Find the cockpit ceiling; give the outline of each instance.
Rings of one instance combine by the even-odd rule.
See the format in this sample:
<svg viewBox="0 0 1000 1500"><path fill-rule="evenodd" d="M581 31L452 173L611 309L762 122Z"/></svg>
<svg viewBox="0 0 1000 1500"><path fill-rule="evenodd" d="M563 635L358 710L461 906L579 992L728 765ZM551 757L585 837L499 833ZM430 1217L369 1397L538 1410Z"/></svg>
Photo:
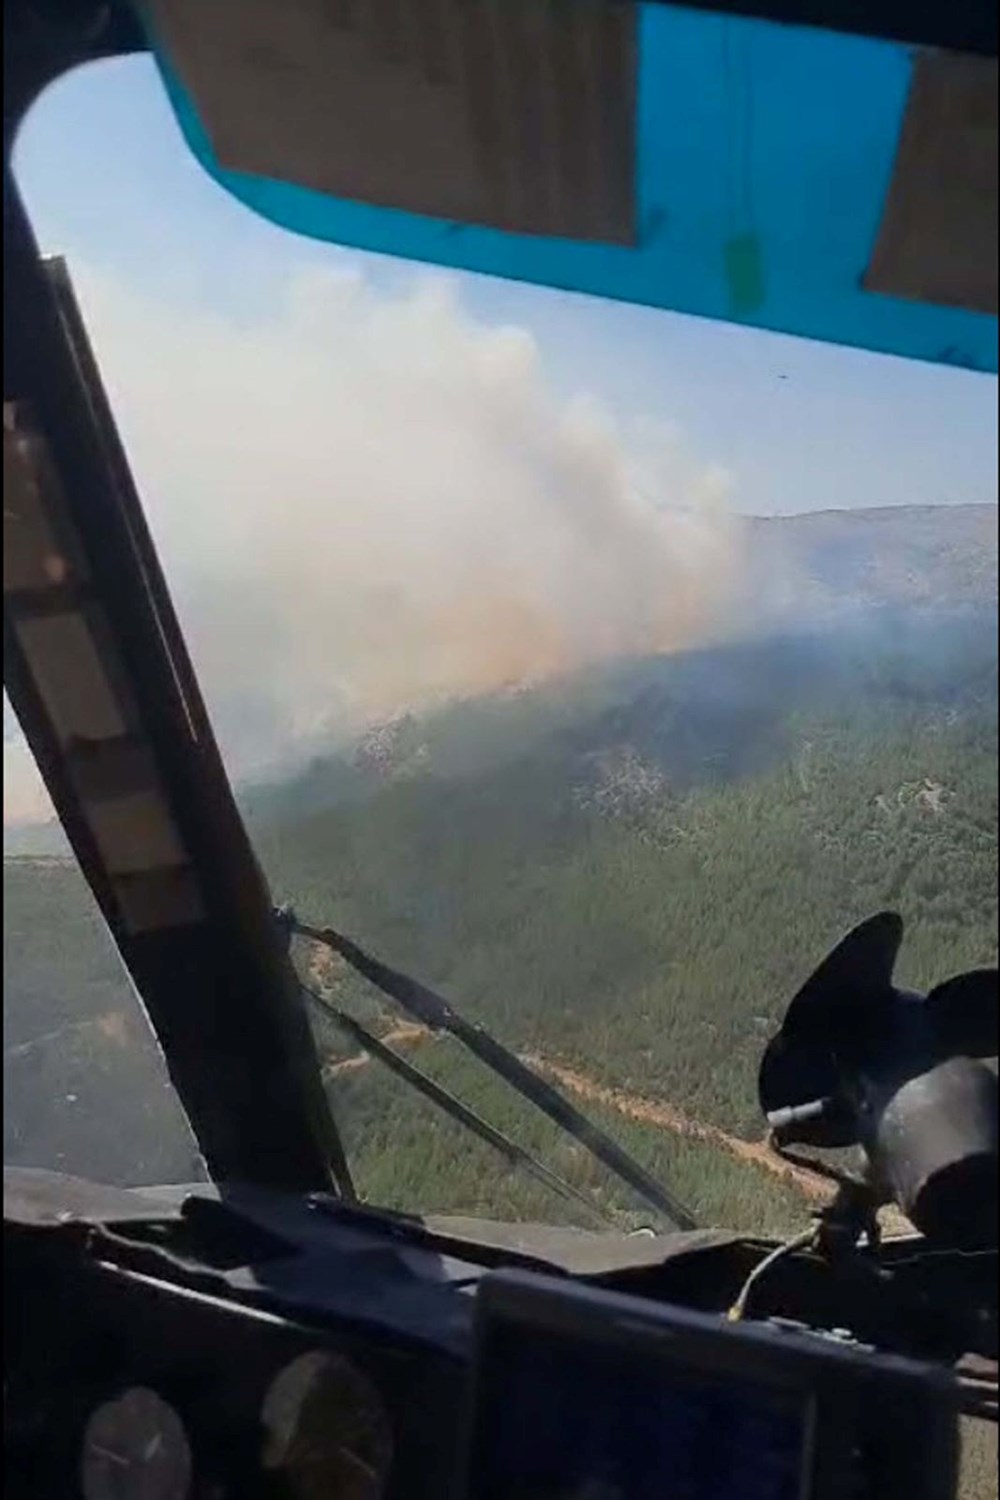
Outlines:
<svg viewBox="0 0 1000 1500"><path fill-rule="evenodd" d="M609 0L297 0L147 0L145 24L183 133L202 165L231 193L267 218L300 234L353 247L977 370L997 371L997 65L995 57L948 54L877 40L665 5Z"/></svg>

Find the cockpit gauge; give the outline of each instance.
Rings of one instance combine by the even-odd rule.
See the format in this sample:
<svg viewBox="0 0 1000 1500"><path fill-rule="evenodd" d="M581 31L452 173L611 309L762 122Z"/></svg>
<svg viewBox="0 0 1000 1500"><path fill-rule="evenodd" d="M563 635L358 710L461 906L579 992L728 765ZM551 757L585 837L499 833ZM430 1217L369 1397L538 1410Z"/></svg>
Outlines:
<svg viewBox="0 0 1000 1500"><path fill-rule="evenodd" d="M261 1417L266 1436L263 1454L264 1469L281 1476L287 1493L296 1500L382 1500L388 1482L393 1452L392 1427L377 1391L364 1374L342 1357L318 1351L300 1356L278 1374L266 1395Z"/></svg>
<svg viewBox="0 0 1000 1500"><path fill-rule="evenodd" d="M188 1500L192 1478L192 1457L183 1422L173 1408L152 1390L135 1386L98 1407L89 1418L84 1433L81 1460L81 1486L84 1500Z"/></svg>

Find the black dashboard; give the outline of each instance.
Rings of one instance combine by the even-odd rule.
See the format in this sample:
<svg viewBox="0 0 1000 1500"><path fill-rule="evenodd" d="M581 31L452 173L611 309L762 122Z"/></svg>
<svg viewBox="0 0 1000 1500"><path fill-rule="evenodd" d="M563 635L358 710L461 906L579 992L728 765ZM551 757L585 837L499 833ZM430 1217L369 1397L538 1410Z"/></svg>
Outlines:
<svg viewBox="0 0 1000 1500"><path fill-rule="evenodd" d="M289 1209L284 1235L241 1221L226 1207L198 1200L198 1212L181 1210L173 1219L116 1218L114 1225L66 1216L61 1223L7 1221L5 1236L5 1409L6 1491L13 1496L154 1500L245 1500L258 1496L342 1496L354 1499L442 1500L454 1491L456 1450L449 1438L466 1383L469 1312L464 1277L433 1272L439 1257L419 1249L374 1244L366 1231L316 1223L317 1239L328 1239L328 1253L310 1253L308 1209L297 1227Z"/></svg>
<svg viewBox="0 0 1000 1500"><path fill-rule="evenodd" d="M71 1500L251 1500L260 1495L305 1500L445 1500L468 1495L476 1400L483 1401L483 1292L508 1276L544 1274L542 1305L558 1321L583 1298L576 1328L626 1326L631 1341L641 1320L652 1348L692 1337L710 1349L725 1325L719 1317L766 1246L713 1230L648 1239L541 1228L479 1225L412 1220L342 1207L333 1201L238 1189L136 1193L100 1188L47 1173L5 1172L5 1475L7 1496ZM726 1345L740 1356L743 1386L770 1362L791 1370L786 1352L832 1369L812 1331L789 1320L809 1320L842 1346L838 1323L853 1316L853 1333L836 1356L871 1383L875 1348L939 1361L936 1374L908 1376L914 1393L876 1425L893 1435L893 1452L930 1437L945 1367L958 1349L995 1348L995 1255L951 1264L909 1240L888 1255L899 1263L888 1281L842 1284L808 1257L792 1257L760 1293L757 1322ZM948 1443L934 1439L942 1474L928 1489L806 1486L799 1496L950 1496ZM644 1488L538 1487L518 1479L502 1493L516 1500L654 1493ZM510 1394L487 1403L522 1428ZM506 1354L488 1376L492 1391L513 1365ZM520 1440L516 1430L500 1442L507 1452ZM572 1421L556 1425L573 1447ZM692 1489L698 1500L730 1490ZM573 1352L568 1363L579 1375L585 1360ZM910 1442L895 1441L909 1422Z"/></svg>
<svg viewBox="0 0 1000 1500"><path fill-rule="evenodd" d="M334 1330L303 1324L99 1263L73 1270L60 1265L6 1321L16 1341L16 1388L8 1396L7 1493L37 1496L141 1496L143 1500L238 1500L255 1496L398 1496L402 1500L440 1500L453 1491L453 1456L443 1439L461 1402L462 1365L439 1350L406 1346L345 1324ZM130 1468L143 1477L126 1484Z"/></svg>

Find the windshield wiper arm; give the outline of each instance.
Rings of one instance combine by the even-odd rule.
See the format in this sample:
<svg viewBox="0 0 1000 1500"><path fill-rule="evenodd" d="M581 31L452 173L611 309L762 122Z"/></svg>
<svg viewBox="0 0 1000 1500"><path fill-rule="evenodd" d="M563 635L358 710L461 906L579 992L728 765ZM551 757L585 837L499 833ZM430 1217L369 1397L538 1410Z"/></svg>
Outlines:
<svg viewBox="0 0 1000 1500"><path fill-rule="evenodd" d="M695 1217L640 1165L554 1088L480 1026L465 1021L448 1001L414 979L386 965L331 928L318 929L302 922L287 908L278 915L289 931L324 945L344 958L353 968L401 1006L412 1017L431 1030L447 1032L569 1134L675 1228L686 1230L697 1228Z"/></svg>
<svg viewBox="0 0 1000 1500"><path fill-rule="evenodd" d="M435 1081L387 1046L358 1021L308 986L300 985L306 998L371 1056L402 1078L428 1099L495 1149L514 1165L522 1168L544 1186L586 1213L591 1221L604 1228L615 1223L597 1204L469 1108Z"/></svg>

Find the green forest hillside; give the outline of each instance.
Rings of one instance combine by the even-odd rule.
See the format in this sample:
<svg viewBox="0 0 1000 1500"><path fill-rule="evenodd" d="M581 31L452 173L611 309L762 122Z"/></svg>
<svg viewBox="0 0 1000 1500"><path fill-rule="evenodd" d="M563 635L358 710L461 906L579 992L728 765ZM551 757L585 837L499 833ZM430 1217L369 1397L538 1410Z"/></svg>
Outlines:
<svg viewBox="0 0 1000 1500"><path fill-rule="evenodd" d="M442 989L465 1012L515 1046L575 1065L614 1086L667 1100L701 1121L756 1136L755 1070L763 1042L808 971L850 925L885 905L899 909L909 924L900 977L921 987L959 969L996 961L996 647L963 626L950 656L936 633L937 661L896 650L839 668L794 707L765 689L788 643L765 650L739 664L742 699L707 712L691 680L677 685L674 663L658 688L646 663L641 694L612 712L601 705L484 768L439 773L436 758L403 745L362 797L353 793L311 815L258 821L255 839L274 889L311 922L332 922L395 965ZM342 994L359 1001L359 983L341 979ZM508 710L522 722L528 710L521 701Z"/></svg>
<svg viewBox="0 0 1000 1500"><path fill-rule="evenodd" d="M763 1045L810 968L850 925L885 905L900 909L908 924L900 976L918 986L996 958L996 643L991 613L859 624L851 631L760 639L693 655L628 663L544 690L464 704L386 727L280 785L247 791L244 804L274 896L317 924L329 922L445 994L515 1049L577 1073L593 1091L580 1100L710 1220L755 1228L786 1227L804 1208L800 1193L703 1133L715 1129L745 1142L760 1138L754 1075ZM163 1064L77 872L55 859L5 861L7 1026L5 1138L7 1160L60 1164L115 1179L191 1176L191 1146L165 1087ZM376 1066L335 1070L352 1052L326 1023L318 1033L334 1109L351 1144L360 1186L372 1200L396 1207L566 1218L567 1205L549 1198ZM600 1197L608 1211L631 1221L638 1207L507 1093L441 1043L411 1047L412 1059L547 1158ZM389 1034L399 1018L357 979L328 968L320 981L337 1001ZM667 1104L693 1132L653 1123ZM629 1113L607 1100L610 1089L642 1105Z"/></svg>

